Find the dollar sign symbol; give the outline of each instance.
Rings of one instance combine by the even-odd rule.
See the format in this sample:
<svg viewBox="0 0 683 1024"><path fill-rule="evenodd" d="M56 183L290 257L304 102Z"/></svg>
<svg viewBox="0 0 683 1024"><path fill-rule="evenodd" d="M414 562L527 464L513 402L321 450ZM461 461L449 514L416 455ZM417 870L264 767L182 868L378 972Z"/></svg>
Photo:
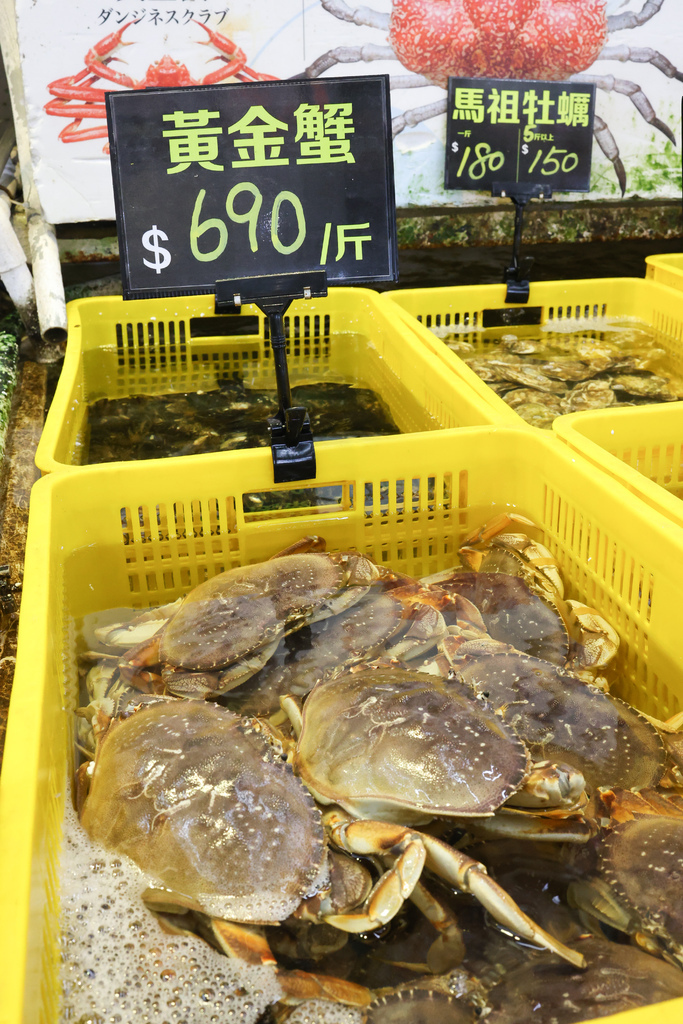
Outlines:
<svg viewBox="0 0 683 1024"><path fill-rule="evenodd" d="M457 141L453 141L451 145L452 152L454 153L458 152L458 147L459 149L458 143Z"/></svg>
<svg viewBox="0 0 683 1024"><path fill-rule="evenodd" d="M525 142L522 146L522 154L526 155L528 153L529 149L528 145Z"/></svg>
<svg viewBox="0 0 683 1024"><path fill-rule="evenodd" d="M171 254L167 249L159 245L158 242L169 240L167 234L155 225L151 229L145 232L142 237L142 245L148 250L154 254L154 261L149 261L143 258L143 263L148 267L155 270L157 274L171 262Z"/></svg>

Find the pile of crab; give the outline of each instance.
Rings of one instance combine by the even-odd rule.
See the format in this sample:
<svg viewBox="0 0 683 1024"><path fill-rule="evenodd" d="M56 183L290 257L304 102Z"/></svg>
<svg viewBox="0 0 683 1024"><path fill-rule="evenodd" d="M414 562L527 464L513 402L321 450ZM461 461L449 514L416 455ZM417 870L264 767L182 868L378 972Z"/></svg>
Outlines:
<svg viewBox="0 0 683 1024"><path fill-rule="evenodd" d="M521 515L502 514L463 541L458 568L418 581L378 565L358 551L327 553L319 538L309 538L264 562L230 570L204 582L173 604L96 631L99 649L85 655L88 705L78 711L78 745L85 757L78 772L77 799L81 823L92 840L135 861L156 882L142 898L166 932L198 935L226 955L275 968L283 995L271 1019L325 1019L323 1006L348 1007L349 1020L377 1023L472 1021L483 1014L496 1024L527 1019L562 1022L583 1020L683 995L683 814L681 717L658 722L609 693L609 676L619 644L617 633L592 608L564 598L561 574L550 552L531 538L535 525Z"/></svg>
<svg viewBox="0 0 683 1024"><path fill-rule="evenodd" d="M578 330L570 321L565 321L568 330L560 330L561 324L551 323L535 328L522 328L514 333L497 329L477 333L460 331L451 326L436 326L431 328L482 379L528 423L549 429L554 418L562 414L621 405L638 405L677 401L683 396L683 381L673 373L666 348L661 347L654 332L628 322L610 321L601 329Z"/></svg>

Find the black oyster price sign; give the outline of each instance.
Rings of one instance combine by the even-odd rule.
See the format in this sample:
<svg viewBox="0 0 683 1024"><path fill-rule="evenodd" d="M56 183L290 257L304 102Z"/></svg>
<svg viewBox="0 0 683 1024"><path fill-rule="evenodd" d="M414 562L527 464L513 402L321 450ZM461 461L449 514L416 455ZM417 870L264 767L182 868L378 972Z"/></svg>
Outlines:
<svg viewBox="0 0 683 1024"><path fill-rule="evenodd" d="M548 186L548 191L589 191L595 95L595 85L560 82L449 78L445 186L449 189L486 190L495 185L533 184Z"/></svg>
<svg viewBox="0 0 683 1024"><path fill-rule="evenodd" d="M266 82L106 93L106 99L125 299L214 292L216 280L326 270L329 284L397 280L397 254L388 75L353 78Z"/></svg>

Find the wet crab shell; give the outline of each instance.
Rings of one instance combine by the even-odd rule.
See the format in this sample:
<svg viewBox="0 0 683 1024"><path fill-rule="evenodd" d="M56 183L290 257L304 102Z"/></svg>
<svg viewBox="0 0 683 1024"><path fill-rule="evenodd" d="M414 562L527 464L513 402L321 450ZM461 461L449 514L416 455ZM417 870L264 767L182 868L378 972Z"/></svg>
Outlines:
<svg viewBox="0 0 683 1024"><path fill-rule="evenodd" d="M524 783L529 765L526 748L510 728L478 702L471 701L457 686L446 685L437 677L415 671L374 669L349 674L316 686L304 704L302 728L293 760L294 768L320 803L337 803L351 814L408 825L425 823L436 816L489 816Z"/></svg>
<svg viewBox="0 0 683 1024"><path fill-rule="evenodd" d="M210 703L162 701L113 724L99 746L81 822L89 836L106 847L129 856L163 886L192 899L206 914L235 921L276 922L284 919L323 881L324 847L320 815L308 793L287 765L272 756L261 736L251 732L237 716Z"/></svg>
<svg viewBox="0 0 683 1024"><path fill-rule="evenodd" d="M589 790L602 786L618 786L625 789L638 789L658 784L664 770L666 753L655 727L635 709L610 694L604 693L545 661L514 652L475 657L456 669L461 680L500 709L503 719L515 729L527 745L534 758L565 761L582 772Z"/></svg>
<svg viewBox="0 0 683 1024"><path fill-rule="evenodd" d="M472 1024L476 1019L474 1010L462 1001L444 992L420 988L410 988L396 991L379 997L367 1008L367 1024L432 1024L437 1021L441 1024Z"/></svg>
<svg viewBox="0 0 683 1024"><path fill-rule="evenodd" d="M597 875L609 885L619 902L635 915L634 930L643 930L658 938L676 957L678 963L683 965L683 903L681 899L681 888L683 884L683 819L676 817L655 817L649 816L616 825L596 841L599 846Z"/></svg>
<svg viewBox="0 0 683 1024"><path fill-rule="evenodd" d="M595 938L585 938L575 945L587 959L586 971L578 970L552 955L541 960L537 957L509 972L490 992L489 1001L491 1012L486 1018L487 1024L516 1024L520 1021L532 1021L536 1024L568 1024L610 1015L683 995L683 973L635 948Z"/></svg>
<svg viewBox="0 0 683 1024"><path fill-rule="evenodd" d="M449 594L457 593L471 601L479 609L490 636L521 651L563 667L566 662L569 649L566 626L558 612L534 592L521 577L491 572L456 572L448 579L441 579L438 585Z"/></svg>
<svg viewBox="0 0 683 1024"><path fill-rule="evenodd" d="M279 697L288 694L304 696L320 681L365 658L372 658L404 623L400 603L387 594L372 590L354 606L335 616L316 622L283 638L275 652L259 672L240 686L223 695L218 701L241 715L268 715L279 710Z"/></svg>
<svg viewBox="0 0 683 1024"><path fill-rule="evenodd" d="M229 570L199 585L187 595L179 610L169 621L160 635L160 655L162 663L198 672L209 671L226 666L260 648L288 630L300 626L315 612L320 615L331 613L330 603L346 588L349 603L360 598L368 586L378 578L377 566L362 556L353 556L353 570L348 556L312 552L281 556L266 562Z"/></svg>

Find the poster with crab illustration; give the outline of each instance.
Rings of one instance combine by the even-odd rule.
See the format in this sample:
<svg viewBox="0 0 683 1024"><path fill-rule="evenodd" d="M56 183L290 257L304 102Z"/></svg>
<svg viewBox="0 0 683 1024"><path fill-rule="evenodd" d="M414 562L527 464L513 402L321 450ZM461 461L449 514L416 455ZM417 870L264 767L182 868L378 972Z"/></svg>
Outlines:
<svg viewBox="0 0 683 1024"><path fill-rule="evenodd" d="M529 79L594 83L597 90L591 192L562 195L561 199L681 198L681 99L683 95L683 4L678 0L369 0L367 7L348 0L219 0L67 0L15 0L35 176L46 216L55 223L113 218L114 210L104 111L104 91L194 84L380 73L391 75L397 206L402 207L476 205L494 202L487 193L443 190L447 77Z"/></svg>

